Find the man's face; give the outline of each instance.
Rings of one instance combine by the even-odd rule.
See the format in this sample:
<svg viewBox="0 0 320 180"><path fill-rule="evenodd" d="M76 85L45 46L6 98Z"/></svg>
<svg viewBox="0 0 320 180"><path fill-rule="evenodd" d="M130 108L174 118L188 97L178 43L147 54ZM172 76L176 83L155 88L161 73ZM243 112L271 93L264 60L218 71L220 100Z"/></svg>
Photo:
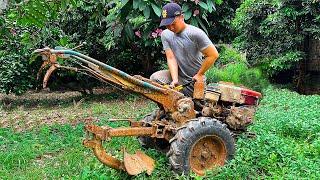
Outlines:
<svg viewBox="0 0 320 180"><path fill-rule="evenodd" d="M183 16L177 16L172 23L172 24L166 26L166 28L175 33L179 33L181 30L181 24L183 20L182 21Z"/></svg>

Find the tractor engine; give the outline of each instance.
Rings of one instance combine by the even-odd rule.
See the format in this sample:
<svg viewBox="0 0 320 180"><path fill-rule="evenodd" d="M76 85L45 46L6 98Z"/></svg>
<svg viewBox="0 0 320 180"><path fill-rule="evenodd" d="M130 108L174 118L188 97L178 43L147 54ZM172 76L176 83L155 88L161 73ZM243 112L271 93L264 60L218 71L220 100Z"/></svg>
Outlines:
<svg viewBox="0 0 320 180"><path fill-rule="evenodd" d="M258 104L258 101L261 96L261 94L243 87L239 87L235 86L231 83L219 82L220 83L209 84L206 90L204 99L205 101L204 106L202 110L202 116L215 118L227 124L231 129L236 130L245 130L247 126L253 122L255 108Z"/></svg>

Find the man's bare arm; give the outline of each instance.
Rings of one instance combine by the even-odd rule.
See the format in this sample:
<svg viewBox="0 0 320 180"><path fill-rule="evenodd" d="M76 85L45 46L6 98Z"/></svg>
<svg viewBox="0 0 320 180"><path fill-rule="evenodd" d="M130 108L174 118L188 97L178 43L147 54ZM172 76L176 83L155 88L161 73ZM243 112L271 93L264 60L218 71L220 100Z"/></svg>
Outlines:
<svg viewBox="0 0 320 180"><path fill-rule="evenodd" d="M204 75L207 70L213 65L218 58L219 56L219 54L214 45L213 45L208 46L208 47L201 51L205 57L205 59L201 66L201 67L198 72L193 78L194 79L197 81L203 81Z"/></svg>
<svg viewBox="0 0 320 180"><path fill-rule="evenodd" d="M169 49L165 51L167 60L167 62L169 69L172 79L172 81L171 85L178 85L178 66L177 61L172 50L170 49Z"/></svg>

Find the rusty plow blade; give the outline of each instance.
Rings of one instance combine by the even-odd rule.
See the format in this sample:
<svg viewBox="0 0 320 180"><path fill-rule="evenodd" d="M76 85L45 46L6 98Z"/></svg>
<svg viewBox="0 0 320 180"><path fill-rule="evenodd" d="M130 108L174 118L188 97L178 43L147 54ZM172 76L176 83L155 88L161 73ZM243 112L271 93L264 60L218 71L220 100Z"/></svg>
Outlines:
<svg viewBox="0 0 320 180"><path fill-rule="evenodd" d="M124 165L125 169L129 175L137 175L145 171L146 171L148 175L151 175L155 167L155 161L150 157L145 154L141 151L138 151L134 154L128 154L125 150L124 152Z"/></svg>
<svg viewBox="0 0 320 180"><path fill-rule="evenodd" d="M82 142L84 146L92 149L95 155L100 162L114 169L126 171L130 175L137 175L141 173L146 172L150 176L155 167L155 161L144 153L138 150L135 154L130 154L123 150L123 156L124 158L122 162L118 159L107 154L101 142L111 138L107 136L109 128L104 128L97 126L91 125L87 125L85 128L88 132L93 134L93 139L86 139Z"/></svg>

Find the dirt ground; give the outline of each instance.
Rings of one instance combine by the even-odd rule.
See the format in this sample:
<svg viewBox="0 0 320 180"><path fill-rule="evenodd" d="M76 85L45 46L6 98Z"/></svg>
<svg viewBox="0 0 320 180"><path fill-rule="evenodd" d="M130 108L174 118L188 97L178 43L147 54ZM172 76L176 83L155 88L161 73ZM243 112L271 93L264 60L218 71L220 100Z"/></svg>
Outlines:
<svg viewBox="0 0 320 180"><path fill-rule="evenodd" d="M12 128L14 131L19 132L32 129L44 125L65 124L67 123L73 125L80 123L95 123L99 121L96 117L98 111L103 111L106 107L115 108L118 106L126 106L126 102L125 97L127 97L128 93L119 91L115 89L94 89L94 94L89 96L84 96L77 92L54 92L42 91L40 92L30 91L21 96L0 94L0 128ZM138 98L135 104L136 107L144 107L147 103L144 98Z"/></svg>

